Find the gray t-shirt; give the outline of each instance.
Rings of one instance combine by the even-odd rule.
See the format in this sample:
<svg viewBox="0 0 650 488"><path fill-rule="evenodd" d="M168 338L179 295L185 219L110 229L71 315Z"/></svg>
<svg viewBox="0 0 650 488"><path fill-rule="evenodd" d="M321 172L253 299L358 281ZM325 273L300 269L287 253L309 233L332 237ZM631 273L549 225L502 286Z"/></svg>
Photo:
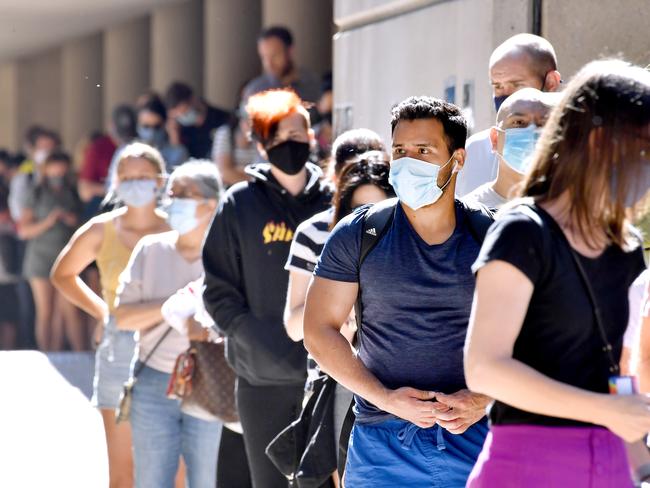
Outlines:
<svg viewBox="0 0 650 488"><path fill-rule="evenodd" d="M496 210L509 201L494 190L491 182L482 185L464 197L463 200L470 203L475 202L481 203L490 209Z"/></svg>
<svg viewBox="0 0 650 488"><path fill-rule="evenodd" d="M294 89L298 95L302 100L315 103L320 97L320 80L310 72L300 68L298 70L298 79L288 86ZM264 74L250 81L244 89L244 95L243 99L245 100L252 95L266 90L285 87L280 80L268 74Z"/></svg>
<svg viewBox="0 0 650 488"><path fill-rule="evenodd" d="M134 250L127 266L120 276L117 297L118 304L133 304L158 300L165 300L182 288L201 277L203 273L202 259L191 262L186 261L176 250L177 233L173 231L146 236L139 241ZM166 373L172 373L177 356L189 347L189 339L173 328L147 362L147 366ZM158 325L140 332L136 337L139 348L139 359L144 360L170 325L163 321Z"/></svg>

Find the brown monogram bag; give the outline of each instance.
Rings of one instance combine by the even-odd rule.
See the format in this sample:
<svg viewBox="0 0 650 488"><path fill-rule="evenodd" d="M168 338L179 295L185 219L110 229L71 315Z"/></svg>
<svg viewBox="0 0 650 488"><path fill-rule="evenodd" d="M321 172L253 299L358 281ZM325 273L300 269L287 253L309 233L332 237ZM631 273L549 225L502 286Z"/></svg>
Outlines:
<svg viewBox="0 0 650 488"><path fill-rule="evenodd" d="M235 399L235 374L227 362L225 356L225 348L223 339L217 342L191 341L189 350L178 357L170 382L167 393L168 397L175 398L182 398L182 406L190 406L194 405L227 423L239 421Z"/></svg>

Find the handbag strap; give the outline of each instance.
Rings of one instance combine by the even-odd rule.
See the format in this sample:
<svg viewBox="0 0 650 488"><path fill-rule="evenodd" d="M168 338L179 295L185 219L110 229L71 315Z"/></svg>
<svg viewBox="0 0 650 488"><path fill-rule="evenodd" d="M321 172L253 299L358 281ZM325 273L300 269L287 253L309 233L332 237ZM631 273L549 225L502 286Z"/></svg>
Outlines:
<svg viewBox="0 0 650 488"><path fill-rule="evenodd" d="M140 373L154 353L159 346L171 331L173 327L168 326L164 333L158 340L142 362L139 363L133 374L132 378L135 379Z"/></svg>
<svg viewBox="0 0 650 488"><path fill-rule="evenodd" d="M613 348L607 336L599 306L588 276L578 254L571 245L562 229L555 219L542 208L537 205L534 210L531 205L525 205L533 211L538 210L545 215L550 222L553 230L559 235L571 254L574 263L591 305L595 324L601 340L603 344L602 350L607 354L610 365L609 371L613 374L618 374L620 370L620 366L615 360L613 352Z"/></svg>

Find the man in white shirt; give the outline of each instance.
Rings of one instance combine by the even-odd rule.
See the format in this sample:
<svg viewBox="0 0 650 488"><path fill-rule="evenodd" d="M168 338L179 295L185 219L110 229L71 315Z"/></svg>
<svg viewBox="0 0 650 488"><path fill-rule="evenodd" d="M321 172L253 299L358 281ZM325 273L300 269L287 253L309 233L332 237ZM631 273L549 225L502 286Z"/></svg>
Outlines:
<svg viewBox="0 0 650 488"><path fill-rule="evenodd" d="M494 50L489 60L489 75L493 91L494 104L496 111L507 97L518 90L528 87L550 92L559 91L561 76L557 69L557 59L552 45L544 38L531 34L518 34L505 41ZM471 136L466 143L466 158L465 167L459 172L455 194L459 197L466 195L481 185L496 179L498 163L492 151L492 145L490 141L490 128Z"/></svg>
<svg viewBox="0 0 650 488"><path fill-rule="evenodd" d="M463 200L481 203L491 209L498 209L509 200L513 198L519 185L523 180L531 162L537 140L552 108L558 103L561 96L559 93L545 93L533 88L525 88L513 94L504 101L497 114L496 125L489 130L489 143L497 162L495 179L480 186L465 196Z"/></svg>

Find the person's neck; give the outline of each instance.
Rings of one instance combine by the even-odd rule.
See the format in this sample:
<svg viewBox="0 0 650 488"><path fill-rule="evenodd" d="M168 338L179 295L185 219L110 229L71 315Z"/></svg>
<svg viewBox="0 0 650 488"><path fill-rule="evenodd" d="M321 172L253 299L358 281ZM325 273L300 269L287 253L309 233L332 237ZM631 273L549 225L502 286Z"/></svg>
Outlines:
<svg viewBox="0 0 650 488"><path fill-rule="evenodd" d="M301 193L304 189L307 183L307 172L306 168L301 169L300 172L294 175L290 175L283 172L271 164L271 173L280 185L288 192L292 195L295 196Z"/></svg>
<svg viewBox="0 0 650 488"><path fill-rule="evenodd" d="M156 227L160 224L161 218L156 212L156 204L155 203L140 207L126 207L126 211L122 214L121 219L123 226L129 229L136 230L147 230Z"/></svg>
<svg viewBox="0 0 650 488"><path fill-rule="evenodd" d="M454 231L456 226L455 197L455 181L454 184L450 183L438 201L431 205L415 210L404 204L402 206L406 216L415 231L428 245L441 244L447 241Z"/></svg>
<svg viewBox="0 0 650 488"><path fill-rule="evenodd" d="M293 65L289 71L282 76L280 78L281 83L284 85L289 85L297 80L298 76L298 72L295 65Z"/></svg>
<svg viewBox="0 0 650 488"><path fill-rule="evenodd" d="M200 224L193 230L179 236L176 243L176 247L180 255L188 261L195 261L201 257L202 242L207 228L207 224Z"/></svg>
<svg viewBox="0 0 650 488"><path fill-rule="evenodd" d="M593 258L598 257L611 242L604 230L590 229L591 235L586 237L592 242L588 242L582 234L578 225L571 213L571 204L569 192L565 192L557 198L539 204L558 224L564 233L571 246L582 255Z"/></svg>
<svg viewBox="0 0 650 488"><path fill-rule="evenodd" d="M497 179L491 185L493 190L500 196L505 199L511 199L513 196L513 192L516 188L523 180L523 176L512 169L500 158L499 158Z"/></svg>

